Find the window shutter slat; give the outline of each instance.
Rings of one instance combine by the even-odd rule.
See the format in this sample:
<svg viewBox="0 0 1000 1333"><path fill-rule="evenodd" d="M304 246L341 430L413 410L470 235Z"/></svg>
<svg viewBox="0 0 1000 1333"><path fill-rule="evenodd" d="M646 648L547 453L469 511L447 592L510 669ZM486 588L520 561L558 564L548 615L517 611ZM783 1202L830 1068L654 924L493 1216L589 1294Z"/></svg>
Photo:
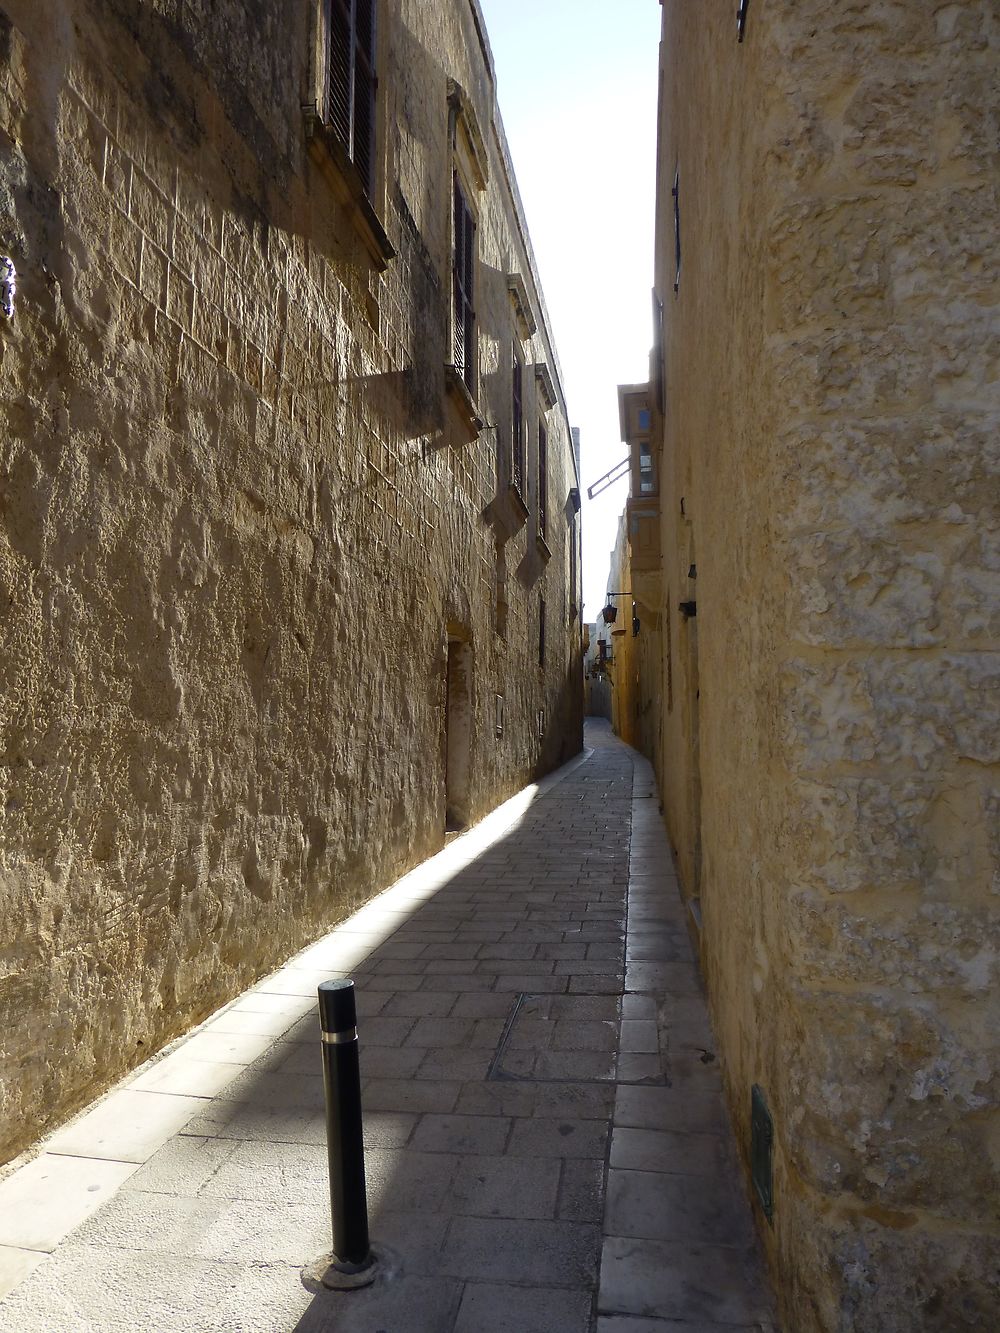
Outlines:
<svg viewBox="0 0 1000 1333"><path fill-rule="evenodd" d="M353 159L369 194L373 187L375 115L375 96L374 77L371 69L358 60L355 67L354 96Z"/></svg>
<svg viewBox="0 0 1000 1333"><path fill-rule="evenodd" d="M332 0L330 8L330 22L326 118L349 155L351 150L351 83L352 45L349 13L345 11L339 0Z"/></svg>
<svg viewBox="0 0 1000 1333"><path fill-rule="evenodd" d="M543 424L539 422L538 439L538 530L543 539L546 535L547 518L547 434Z"/></svg>
<svg viewBox="0 0 1000 1333"><path fill-rule="evenodd" d="M375 0L355 0L355 24L356 42L358 50L367 60L369 64L374 64L375 46Z"/></svg>
<svg viewBox="0 0 1000 1333"><path fill-rule="evenodd" d="M465 220L464 277L465 324L465 357L466 381L471 389L473 385L473 369L475 358L474 266L475 254L475 226L470 210L463 200Z"/></svg>
<svg viewBox="0 0 1000 1333"><path fill-rule="evenodd" d="M512 432L512 477L514 485L518 492L523 495L524 487L524 429L522 400L523 388L523 367L515 349L513 353L513 373L512 406L513 423Z"/></svg>
<svg viewBox="0 0 1000 1333"><path fill-rule="evenodd" d="M376 0L329 0L328 67L325 119L356 168L366 191L371 194L374 184L375 144L375 99L376 93L375 48Z"/></svg>
<svg viewBox="0 0 1000 1333"><path fill-rule="evenodd" d="M465 367L465 303L463 285L465 264L464 253L466 233L464 216L465 206L457 174L453 178L454 220L453 226L454 234L453 280L454 292L454 342L453 355L456 368L464 375Z"/></svg>

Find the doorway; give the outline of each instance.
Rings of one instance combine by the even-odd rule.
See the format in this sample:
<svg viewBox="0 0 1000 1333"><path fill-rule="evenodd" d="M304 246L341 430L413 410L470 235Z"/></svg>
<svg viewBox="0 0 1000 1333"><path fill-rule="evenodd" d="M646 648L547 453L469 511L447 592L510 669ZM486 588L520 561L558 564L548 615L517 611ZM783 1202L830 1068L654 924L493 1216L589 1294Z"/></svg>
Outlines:
<svg viewBox="0 0 1000 1333"><path fill-rule="evenodd" d="M456 831L466 827L470 818L472 691L472 646L465 640L450 634L448 640L445 723L446 741L446 770L445 831Z"/></svg>

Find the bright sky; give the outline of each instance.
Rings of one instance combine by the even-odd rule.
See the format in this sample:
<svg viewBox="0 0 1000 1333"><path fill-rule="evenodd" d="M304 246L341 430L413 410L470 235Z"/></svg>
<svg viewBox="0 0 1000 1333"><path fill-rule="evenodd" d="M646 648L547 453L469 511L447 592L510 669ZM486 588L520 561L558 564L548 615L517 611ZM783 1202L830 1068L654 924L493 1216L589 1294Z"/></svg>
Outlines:
<svg viewBox="0 0 1000 1333"><path fill-rule="evenodd" d="M616 384L646 381L652 332L651 304L658 47L661 7L651 0L519 0L481 0L496 66L498 99L525 208L560 361L571 424L580 426L582 447L584 620L593 620L603 603L610 555L627 492L627 480L620 481L591 503L585 489L626 454L619 433Z"/></svg>

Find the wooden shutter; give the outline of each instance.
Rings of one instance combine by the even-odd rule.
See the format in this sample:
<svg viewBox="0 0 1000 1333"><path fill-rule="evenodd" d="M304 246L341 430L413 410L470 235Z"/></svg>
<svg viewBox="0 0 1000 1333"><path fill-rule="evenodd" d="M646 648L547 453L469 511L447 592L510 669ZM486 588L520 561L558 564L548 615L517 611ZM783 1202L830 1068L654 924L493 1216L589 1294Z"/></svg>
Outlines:
<svg viewBox="0 0 1000 1333"><path fill-rule="evenodd" d="M375 64L375 0L354 0L355 10L354 43L354 86L352 158L369 193L373 191L375 151L375 93L376 87Z"/></svg>
<svg viewBox="0 0 1000 1333"><path fill-rule="evenodd" d="M512 481L519 494L524 495L524 431L523 408L523 365L515 348L513 354L512 387Z"/></svg>
<svg viewBox="0 0 1000 1333"><path fill-rule="evenodd" d="M547 435L544 425L540 421L538 432L538 532L544 538L546 534L547 516Z"/></svg>
<svg viewBox="0 0 1000 1333"><path fill-rule="evenodd" d="M475 224L456 171L454 175L454 246L453 269L454 304L454 364L470 389L474 388L475 353L476 349L473 293L475 254Z"/></svg>
<svg viewBox="0 0 1000 1333"><path fill-rule="evenodd" d="M343 0L331 0L330 6L326 119L350 156L351 134L352 62L352 38L350 4L345 5Z"/></svg>
<svg viewBox="0 0 1000 1333"><path fill-rule="evenodd" d="M357 169L366 190L371 193L374 183L376 74L375 70L376 0L330 0L326 119Z"/></svg>

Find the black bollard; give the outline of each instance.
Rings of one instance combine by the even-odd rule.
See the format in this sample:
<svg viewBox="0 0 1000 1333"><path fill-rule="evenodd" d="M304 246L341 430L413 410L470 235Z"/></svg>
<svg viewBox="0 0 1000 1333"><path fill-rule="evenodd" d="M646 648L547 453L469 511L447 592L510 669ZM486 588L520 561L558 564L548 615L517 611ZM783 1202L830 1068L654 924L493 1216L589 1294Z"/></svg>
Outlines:
<svg viewBox="0 0 1000 1333"><path fill-rule="evenodd" d="M354 983L350 980L335 980L321 983L318 988L326 1112L333 1241L328 1270L323 1274L323 1284L332 1287L359 1286L373 1280L375 1261L370 1248L365 1177L358 1035Z"/></svg>

